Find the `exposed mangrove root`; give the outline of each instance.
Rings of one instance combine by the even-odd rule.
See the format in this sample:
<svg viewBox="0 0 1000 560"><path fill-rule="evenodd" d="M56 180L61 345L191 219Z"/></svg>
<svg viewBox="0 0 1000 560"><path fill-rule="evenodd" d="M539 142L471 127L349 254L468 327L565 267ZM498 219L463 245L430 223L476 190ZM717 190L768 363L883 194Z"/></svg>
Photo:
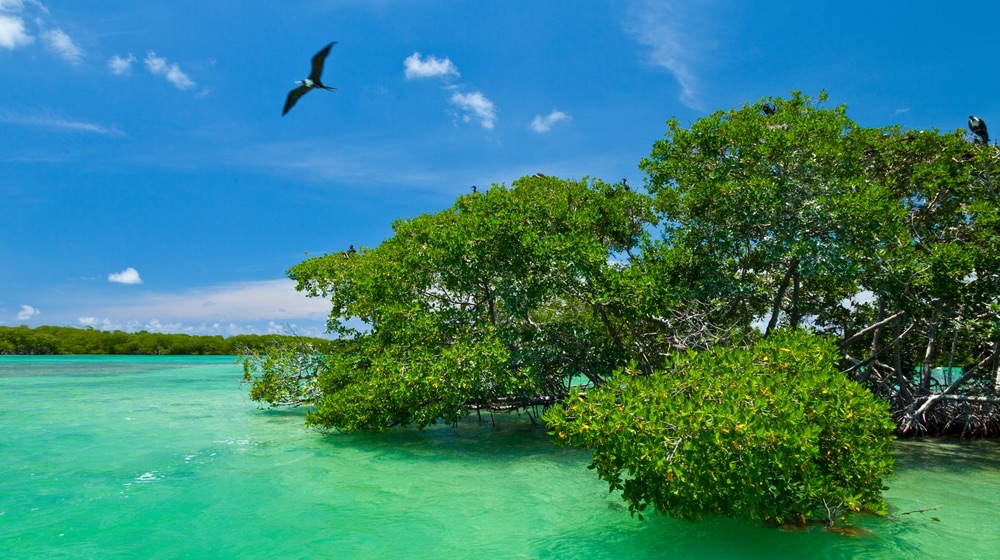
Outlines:
<svg viewBox="0 0 1000 560"><path fill-rule="evenodd" d="M937 395L926 397L920 397L904 408L894 408L893 415L898 427L897 433L902 436L939 435L958 435L964 438L971 437L994 437L1000 434L1000 399L993 397L982 397L955 395ZM933 406L928 407L918 414L914 409L914 405L926 404L927 400L936 396Z"/></svg>
<svg viewBox="0 0 1000 560"><path fill-rule="evenodd" d="M915 513L922 513L930 511L939 510L941 506L935 506L933 507L908 511L896 514L896 517L907 515Z"/></svg>

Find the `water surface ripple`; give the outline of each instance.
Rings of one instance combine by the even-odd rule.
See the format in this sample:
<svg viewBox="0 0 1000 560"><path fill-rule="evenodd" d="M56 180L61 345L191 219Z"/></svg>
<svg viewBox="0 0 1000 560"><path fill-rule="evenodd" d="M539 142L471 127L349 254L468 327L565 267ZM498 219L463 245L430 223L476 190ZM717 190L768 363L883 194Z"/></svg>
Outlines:
<svg viewBox="0 0 1000 560"><path fill-rule="evenodd" d="M714 518L695 523L654 516L640 523L586 466L587 453L554 447L545 432L525 418L498 415L496 426L471 422L377 435L326 435L304 429L301 411L262 411L246 400L236 364L228 357L0 357L0 557L12 559L103 558L578 558L596 559L669 558L999 558L1000 536L994 510L1000 499L1000 445L996 442L921 441L897 443L898 473L889 483L888 499L897 513L940 506L937 510L885 519L860 516L853 522L872 531L872 536L848 538L819 528L791 533L746 522Z"/></svg>

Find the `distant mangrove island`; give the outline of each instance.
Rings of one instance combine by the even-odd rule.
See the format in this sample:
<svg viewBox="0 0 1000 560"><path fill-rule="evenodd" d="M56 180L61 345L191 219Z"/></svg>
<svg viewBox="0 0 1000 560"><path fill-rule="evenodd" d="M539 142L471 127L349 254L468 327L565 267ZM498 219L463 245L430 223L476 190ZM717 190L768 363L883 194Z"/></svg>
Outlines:
<svg viewBox="0 0 1000 560"><path fill-rule="evenodd" d="M320 338L270 334L244 334L225 337L218 335L195 335L149 332L144 330L132 333L119 330L105 331L92 328L79 328L55 326L42 326L31 328L25 326L9 327L0 325L0 355L68 355L72 354L145 355L235 355L249 351L260 350L279 342L294 338L307 343L320 352L332 350L338 341Z"/></svg>

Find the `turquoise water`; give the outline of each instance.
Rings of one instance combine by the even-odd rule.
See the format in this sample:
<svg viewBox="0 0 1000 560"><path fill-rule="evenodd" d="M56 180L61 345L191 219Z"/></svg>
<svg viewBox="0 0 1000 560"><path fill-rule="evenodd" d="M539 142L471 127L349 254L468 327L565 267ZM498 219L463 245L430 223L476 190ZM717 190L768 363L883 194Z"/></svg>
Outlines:
<svg viewBox="0 0 1000 560"><path fill-rule="evenodd" d="M1000 498L1000 442L901 442L898 446L899 467L887 495L897 512L941 506L937 510L887 519L859 516L854 522L872 531L869 536L847 537L818 528L792 533L737 520L713 519L692 523L660 517L634 520L587 466L587 453L554 447L545 433L526 418L498 416L496 427L473 420L458 425L372 436L326 435L304 429L302 411L262 411L246 400L233 359L222 357L0 357L0 558L560 558L1000 558L1000 523L995 520Z"/></svg>

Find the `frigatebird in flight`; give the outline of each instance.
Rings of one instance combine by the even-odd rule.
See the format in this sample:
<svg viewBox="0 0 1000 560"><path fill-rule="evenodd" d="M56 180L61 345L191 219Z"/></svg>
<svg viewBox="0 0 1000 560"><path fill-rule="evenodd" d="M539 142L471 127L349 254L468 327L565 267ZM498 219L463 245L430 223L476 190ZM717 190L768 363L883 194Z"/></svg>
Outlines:
<svg viewBox="0 0 1000 560"><path fill-rule="evenodd" d="M336 43L332 42L316 54L312 59L312 67L311 72L305 80L297 81L300 86L290 91L287 97L282 114L284 116L294 106L298 99L308 92L313 89L318 88L333 92L337 89L324 85L321 81L321 77L323 70L325 60L332 48Z"/></svg>
<svg viewBox="0 0 1000 560"><path fill-rule="evenodd" d="M973 115L969 115L968 125L969 129L979 138L975 143L989 144L989 139L986 125L983 120Z"/></svg>

